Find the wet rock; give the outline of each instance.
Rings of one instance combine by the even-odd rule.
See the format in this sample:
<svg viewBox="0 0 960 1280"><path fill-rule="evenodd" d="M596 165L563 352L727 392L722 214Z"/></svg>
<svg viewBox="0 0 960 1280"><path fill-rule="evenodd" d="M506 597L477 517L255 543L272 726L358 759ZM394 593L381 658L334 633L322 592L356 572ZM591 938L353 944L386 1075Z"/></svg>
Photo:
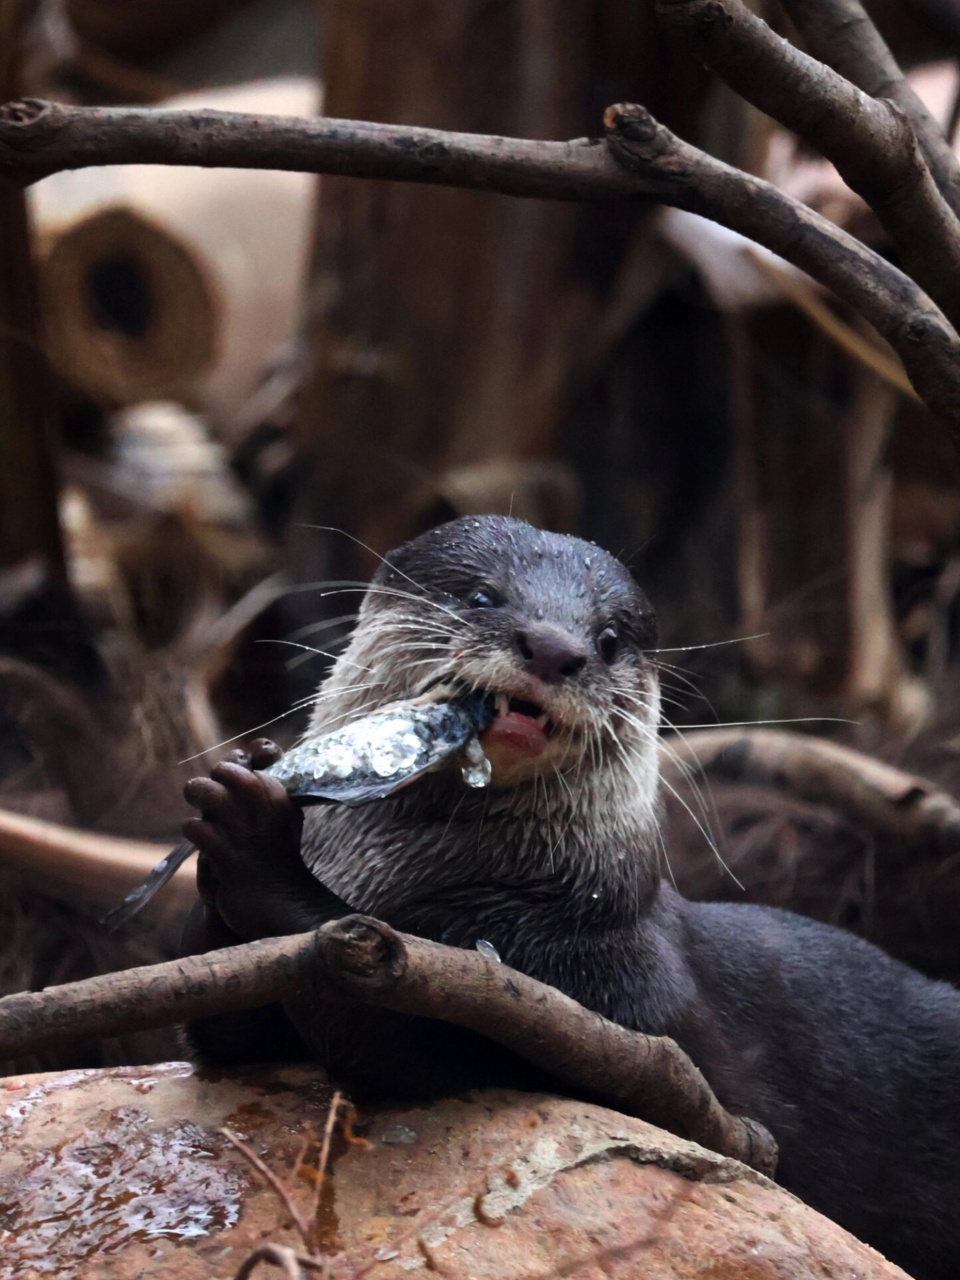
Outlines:
<svg viewBox="0 0 960 1280"><path fill-rule="evenodd" d="M317 1244L331 1264L331 1280L362 1274L377 1280L397 1280L418 1269L480 1280L539 1280L562 1275L679 1280L904 1280L903 1272L755 1172L637 1120L589 1104L532 1094L490 1092L422 1107L365 1109L356 1126L366 1143L335 1139L317 1206ZM332 1095L319 1073L300 1066L207 1074L180 1062L157 1066L71 1072L0 1080L0 1280L57 1275L62 1280L204 1280L232 1276L251 1250L266 1239L299 1244L276 1196L220 1131L225 1126L243 1138L270 1169L289 1182L305 1211L316 1187L315 1153L295 1179L291 1175L307 1126L322 1134Z"/></svg>

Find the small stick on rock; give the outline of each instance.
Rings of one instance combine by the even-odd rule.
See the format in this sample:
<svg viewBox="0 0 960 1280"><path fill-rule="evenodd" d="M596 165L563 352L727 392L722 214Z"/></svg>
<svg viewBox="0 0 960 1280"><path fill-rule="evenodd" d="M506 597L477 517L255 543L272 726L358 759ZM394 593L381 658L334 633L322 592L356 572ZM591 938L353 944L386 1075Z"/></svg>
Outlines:
<svg viewBox="0 0 960 1280"><path fill-rule="evenodd" d="M673 1040L630 1031L589 1010L557 990L479 954L399 934L383 923L363 916L350 916L305 934L261 941L163 964L133 969L34 993L19 993L0 1000L0 1058L10 1058L82 1035L105 1034L159 1026L281 1000L308 985L323 999L356 1000L400 1012L430 1017L467 1027L500 1043L572 1087L771 1175L776 1167L776 1144L761 1124L725 1112L699 1070Z"/></svg>
<svg viewBox="0 0 960 1280"><path fill-rule="evenodd" d="M259 1247L248 1256L236 1273L234 1280L247 1280L262 1262L281 1269L289 1280L304 1280L303 1268L321 1271L325 1269L327 1264L324 1260L299 1255L291 1247L274 1244L268 1244Z"/></svg>

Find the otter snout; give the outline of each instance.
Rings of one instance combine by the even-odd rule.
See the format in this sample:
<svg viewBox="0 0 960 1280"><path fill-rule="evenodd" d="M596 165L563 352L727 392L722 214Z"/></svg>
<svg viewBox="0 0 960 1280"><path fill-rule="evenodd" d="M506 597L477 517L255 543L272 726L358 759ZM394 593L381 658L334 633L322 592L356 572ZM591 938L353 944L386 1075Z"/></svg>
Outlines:
<svg viewBox="0 0 960 1280"><path fill-rule="evenodd" d="M560 627L545 624L526 625L514 633L514 645L524 672L549 685L555 685L578 674L586 666L588 654L584 645L579 639Z"/></svg>

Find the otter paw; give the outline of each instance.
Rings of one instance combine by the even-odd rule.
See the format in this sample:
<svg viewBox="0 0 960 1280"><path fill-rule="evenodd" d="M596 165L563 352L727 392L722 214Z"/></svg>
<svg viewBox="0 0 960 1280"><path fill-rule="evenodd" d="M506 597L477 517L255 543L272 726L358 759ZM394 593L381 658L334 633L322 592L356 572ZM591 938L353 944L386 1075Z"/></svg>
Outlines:
<svg viewBox="0 0 960 1280"><path fill-rule="evenodd" d="M310 876L299 855L303 812L293 804L279 782L229 759L216 765L208 778L194 778L183 790L187 801L201 811L201 817L189 819L183 826L184 835L195 843L201 855L198 864L198 888L202 897L239 936L253 938L277 931L277 904L288 899L305 876Z"/></svg>
<svg viewBox="0 0 960 1280"><path fill-rule="evenodd" d="M248 747L242 748L236 748L227 753L223 762L234 763L251 770L262 770L277 762L283 754L282 749L270 739L264 738L259 738L250 743Z"/></svg>

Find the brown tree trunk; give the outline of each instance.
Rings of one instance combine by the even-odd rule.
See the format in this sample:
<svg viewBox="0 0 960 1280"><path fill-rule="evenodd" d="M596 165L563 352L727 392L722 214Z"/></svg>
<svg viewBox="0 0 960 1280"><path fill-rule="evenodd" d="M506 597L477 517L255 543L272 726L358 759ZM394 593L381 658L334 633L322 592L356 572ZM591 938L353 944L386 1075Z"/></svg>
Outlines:
<svg viewBox="0 0 960 1280"><path fill-rule="evenodd" d="M411 534L422 516L425 495L442 487L445 473L497 458L523 461L555 454L571 387L588 349L615 287L622 252L644 211L638 208L589 209L478 193L328 178L322 182L311 289L313 378L303 403L301 425L305 450L313 457L317 489L310 502L322 522L341 524L381 552ZM620 96L638 94L664 117L691 123L702 75L695 65L663 48L643 7L567 0L509 0L451 5L439 0L331 0L325 26L325 110L335 116L548 139L600 133L602 106Z"/></svg>

